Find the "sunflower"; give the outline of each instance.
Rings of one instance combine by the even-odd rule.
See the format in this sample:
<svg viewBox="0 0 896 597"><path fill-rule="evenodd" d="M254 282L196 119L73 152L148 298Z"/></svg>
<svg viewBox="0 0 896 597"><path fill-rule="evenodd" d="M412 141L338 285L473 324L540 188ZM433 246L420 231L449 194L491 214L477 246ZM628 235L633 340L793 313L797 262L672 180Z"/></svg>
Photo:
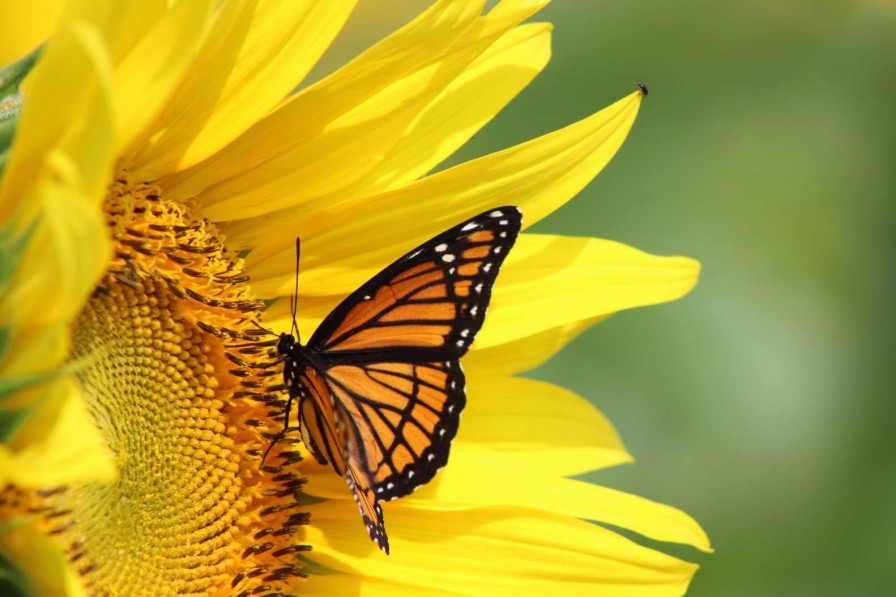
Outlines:
<svg viewBox="0 0 896 597"><path fill-rule="evenodd" d="M288 331L297 235L303 240L298 324L305 337L339 301L403 251L480 211L508 201L521 206L528 227L564 204L601 170L626 138L643 96L638 90L580 122L507 150L431 174L532 80L549 59L550 25L528 21L547 1L506 0L484 13L484 2L443 0L321 81L292 93L339 32L355 1L201 0L176 2L71 1L11 104L15 136L2 155L0 190L0 548L7 586L36 594L527 594L678 595L684 592L697 566L645 547L593 521L624 528L650 538L709 549L707 537L691 518L674 508L570 478L580 473L631 461L610 423L583 399L562 388L516 375L536 367L588 326L618 310L676 299L694 287L700 266L688 258L652 256L611 241L522 233L499 278L486 325L465 361L469 400L448 467L415 494L386 506L393 555L386 557L369 541L345 482L311 459L298 439L287 436L262 464L261 455L283 424L282 364L260 341L266 330Z"/></svg>

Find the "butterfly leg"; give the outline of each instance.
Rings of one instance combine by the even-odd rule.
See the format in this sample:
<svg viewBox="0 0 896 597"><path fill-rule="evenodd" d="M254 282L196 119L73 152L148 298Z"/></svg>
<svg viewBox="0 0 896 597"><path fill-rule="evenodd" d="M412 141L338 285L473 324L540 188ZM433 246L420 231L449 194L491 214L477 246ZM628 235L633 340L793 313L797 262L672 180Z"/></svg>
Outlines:
<svg viewBox="0 0 896 597"><path fill-rule="evenodd" d="M282 440L286 433L291 430L295 430L298 428L289 428L289 419L292 403L295 397L294 393L290 390L289 395L284 411L284 416L283 427L271 441L271 442L265 451L262 458L262 466L263 466L268 455L273 448L275 444Z"/></svg>

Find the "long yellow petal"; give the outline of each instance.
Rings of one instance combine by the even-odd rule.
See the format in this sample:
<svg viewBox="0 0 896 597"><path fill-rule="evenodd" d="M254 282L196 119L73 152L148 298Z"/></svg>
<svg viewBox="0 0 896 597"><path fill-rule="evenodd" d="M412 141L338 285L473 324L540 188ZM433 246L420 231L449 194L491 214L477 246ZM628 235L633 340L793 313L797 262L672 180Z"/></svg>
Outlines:
<svg viewBox="0 0 896 597"><path fill-rule="evenodd" d="M530 5L480 17L471 8L471 3L445 2L426 12L421 18L385 40L331 76L300 93L233 142L219 154L194 169L163 181L171 196L196 197L207 217L213 221L239 219L272 212L336 192L373 169L399 140L418 114L499 37L538 9Z"/></svg>
<svg viewBox="0 0 896 597"><path fill-rule="evenodd" d="M465 362L467 377L467 401L455 446L461 444L489 448L537 469L557 475L573 475L632 461L631 456L626 451L612 424L590 403L569 390L542 381L482 374Z"/></svg>
<svg viewBox="0 0 896 597"><path fill-rule="evenodd" d="M112 168L114 151L110 85L111 69L97 32L83 20L62 28L49 44L24 89L26 101L0 193L0 209L24 226L36 227L11 286L0 299L0 323L12 329L11 350L0 366L0 375L20 378L53 370L68 356L69 323L105 268L110 252L105 223L97 207ZM59 98L70 98L70 104Z"/></svg>
<svg viewBox="0 0 896 597"><path fill-rule="evenodd" d="M640 546L601 526L554 515L535 515L528 511L511 508L481 508L441 512L436 516L430 511L402 507L399 503L385 505L392 554L387 557L375 552L376 548L367 538L353 503L327 502L310 506L313 524L304 528L304 541L315 545L308 558L336 571L359 574L376 582L401 580L408 591L451 590L470 595L526 595L590 594L615 597L682 595L697 566ZM320 575L306 581L310 591L325 592L328 575Z"/></svg>
<svg viewBox="0 0 896 597"><path fill-rule="evenodd" d="M285 296L291 291L294 268L294 253L290 239L300 236L303 240L303 262L309 271L303 280L305 293L334 293L357 287L364 277L425 240L479 212L503 203L511 203L522 207L525 226L531 225L569 200L602 169L620 146L634 121L642 95L636 92L583 121L518 146L461 165L428 177L405 187L374 196L357 197L334 204L316 203L289 212L256 219L249 233L258 243L247 258L247 268L259 293L264 296ZM313 216L323 213L328 217Z"/></svg>
<svg viewBox="0 0 896 597"><path fill-rule="evenodd" d="M691 517L677 509L629 494L586 482L563 478L559 473L528 465L525 461L478 445L457 441L453 446L448 465L431 482L400 501L402 509L398 515L404 516L405 508L421 508L440 512L476 507L505 506L549 512L570 517L602 522L628 529L656 540L688 544L707 551L711 550L706 534ZM335 500L353 501L343 479L329 471L310 472L307 490L310 495ZM558 453L558 464L562 469L562 455Z"/></svg>
<svg viewBox="0 0 896 597"><path fill-rule="evenodd" d="M307 74L341 28L356 4L356 0L340 0L297 3L285 0L262 0L257 2L229 2L223 6L196 60L201 67L192 70L190 77L177 94L178 99L156 127L163 132L143 146L135 157L131 169L137 178L149 180L194 165L219 150L264 116L287 96Z"/></svg>
<svg viewBox="0 0 896 597"><path fill-rule="evenodd" d="M194 0L170 4L164 0L148 0L141 2L96 2L92 0L69 0L60 23L86 23L101 34L100 42L112 67L114 86L113 101L119 154L132 152L149 134L145 129L159 114L191 64L197 48L205 36L208 18L211 13L213 0ZM48 98L57 101L68 96L52 95Z"/></svg>
<svg viewBox="0 0 896 597"><path fill-rule="evenodd" d="M656 540L689 544L704 550L710 550L708 538L702 529L691 517L677 509L633 495L582 481L560 478L533 469L518 461L476 446L461 445L451 453L451 466L442 471L434 482L403 499L406 506L442 510L473 506L487 507L491 504L497 504L544 510L571 517L607 523L631 530Z"/></svg>
<svg viewBox="0 0 896 597"><path fill-rule="evenodd" d="M41 389L42 400L15 436L11 445L0 445L0 487L10 483L20 487L39 488L55 487L88 481L110 481L116 479L117 471L109 451L91 416L87 411L77 383L72 379L65 377L49 383L49 387Z"/></svg>
<svg viewBox="0 0 896 597"><path fill-rule="evenodd" d="M112 168L114 128L111 104L111 66L97 30L84 22L67 23L49 42L23 88L24 106L0 185L0 221L8 219L15 211L23 226L31 223L42 203L30 197L44 180L63 180L96 203L101 199Z"/></svg>
<svg viewBox="0 0 896 597"><path fill-rule="evenodd" d="M599 239L566 237L547 235L525 235L511 253L494 289L489 318L475 343L480 349L509 342L550 329L607 315L620 310L674 300L688 293L696 284L700 268L699 263L690 258L654 256L615 242Z"/></svg>
<svg viewBox="0 0 896 597"><path fill-rule="evenodd" d="M119 133L120 152L126 159L133 155L155 131L151 125L167 106L169 102L178 100L174 95L192 65L199 46L207 32L208 20L215 2L211 0L192 0L176 3L164 16L145 31L134 46L115 67L115 110Z"/></svg>
<svg viewBox="0 0 896 597"><path fill-rule="evenodd" d="M492 45L423 110L396 144L379 164L355 183L332 195L332 199L377 193L406 185L424 175L464 144L510 102L544 68L550 57L551 25L546 23L531 23L514 28Z"/></svg>
<svg viewBox="0 0 896 597"><path fill-rule="evenodd" d="M108 263L111 251L106 226L98 208L88 199L78 194L76 186L45 181L28 200L41 207L37 228L24 260L9 290L0 300L0 311L4 324L13 327L12 351L0 365L0 374L7 376L23 376L54 370L68 355L69 322L78 312ZM65 156L56 155L62 163Z"/></svg>
<svg viewBox="0 0 896 597"><path fill-rule="evenodd" d="M132 48L135 40L143 36L146 30L162 19L169 9L169 2L165 0L143 0L139 2L98 2L94 0L67 0L60 23L85 21L101 32L103 44L107 49L112 65L118 65Z"/></svg>
<svg viewBox="0 0 896 597"><path fill-rule="evenodd" d="M373 597L378 596L401 597L456 597L464 593L459 590L453 590L448 586L444 590L428 587L424 590L413 589L402 583L401 578L388 579L384 578L364 578L357 574L326 574L326 579L319 582L304 582L295 590L304 597L325 597L342 596Z"/></svg>
<svg viewBox="0 0 896 597"><path fill-rule="evenodd" d="M568 324L550 329L519 339L508 345L496 345L480 349L474 343L473 348L464 358L465 368L483 375L508 375L532 370L545 362L563 347L591 325L607 317L599 317L591 320Z"/></svg>
<svg viewBox="0 0 896 597"><path fill-rule="evenodd" d="M21 58L36 48L48 38L56 25L63 9L64 0L33 0L28 2L10 2L4 3L0 25L0 40L4 40L0 47L0 65L5 65Z"/></svg>

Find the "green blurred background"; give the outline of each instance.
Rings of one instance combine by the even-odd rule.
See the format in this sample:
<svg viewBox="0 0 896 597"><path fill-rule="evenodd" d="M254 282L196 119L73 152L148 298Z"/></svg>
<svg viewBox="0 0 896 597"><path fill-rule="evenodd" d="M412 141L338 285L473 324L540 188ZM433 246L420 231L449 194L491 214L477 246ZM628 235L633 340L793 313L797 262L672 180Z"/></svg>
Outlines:
<svg viewBox="0 0 896 597"><path fill-rule="evenodd" d="M717 550L711 556L675 545L660 548L702 565L688 593L693 596L896 595L896 468L891 434L896 433L894 257L896 122L896 2L798 0L593 2L589 0L557 0L537 17L555 24L553 59L543 74L453 159L455 163L518 143L571 123L631 92L637 80L651 87L630 137L614 161L568 206L535 227L535 231L605 237L654 253L691 255L703 263L702 279L693 293L679 302L619 314L590 330L534 375L569 386L593 402L614 422L638 464L592 473L585 478L680 507L702 523ZM430 3L393 0L362 5L321 70L357 52Z"/></svg>

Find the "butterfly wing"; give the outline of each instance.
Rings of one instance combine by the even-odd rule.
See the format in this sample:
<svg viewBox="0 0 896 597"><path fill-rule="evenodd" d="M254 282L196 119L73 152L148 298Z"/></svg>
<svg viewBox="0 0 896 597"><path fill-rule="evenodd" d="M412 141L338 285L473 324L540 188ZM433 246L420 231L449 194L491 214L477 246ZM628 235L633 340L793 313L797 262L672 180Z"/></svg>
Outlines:
<svg viewBox="0 0 896 597"><path fill-rule="evenodd" d="M463 371L455 361L423 363L382 362L353 365L338 365L327 371L327 377L339 404L343 406L346 419L357 437L363 456L359 464L370 472L377 499L388 500L406 495L430 480L447 462L451 443L457 431L461 412L465 404Z"/></svg>
<svg viewBox="0 0 896 597"><path fill-rule="evenodd" d="M346 469L345 457L346 433L344 421L342 414L333 401L329 387L323 375L313 366L307 365L299 376L300 382L299 418L303 441L320 464L330 464L338 474L343 475Z"/></svg>
<svg viewBox="0 0 896 597"><path fill-rule="evenodd" d="M318 406L308 411L313 420L302 427L318 428L312 439L330 462L344 462L345 470L333 465L339 474L345 473L371 537L388 553L388 546L379 501L406 495L431 479L446 462L465 402L464 377L459 363L482 326L496 276L520 230L521 215L517 207L500 207L475 217L439 235L397 260L349 296L323 321L304 348L318 365L307 387ZM333 404L333 422L344 424L344 454L339 457L320 446L339 434L327 436L328 422L322 422L318 411L326 411L324 404Z"/></svg>
<svg viewBox="0 0 896 597"><path fill-rule="evenodd" d="M308 342L308 349L324 352L332 359L378 360L389 352L399 361L414 361L456 359L464 354L482 325L496 276L521 227L521 213L517 207L501 207L479 215L439 235L397 260L350 295L325 318Z"/></svg>

